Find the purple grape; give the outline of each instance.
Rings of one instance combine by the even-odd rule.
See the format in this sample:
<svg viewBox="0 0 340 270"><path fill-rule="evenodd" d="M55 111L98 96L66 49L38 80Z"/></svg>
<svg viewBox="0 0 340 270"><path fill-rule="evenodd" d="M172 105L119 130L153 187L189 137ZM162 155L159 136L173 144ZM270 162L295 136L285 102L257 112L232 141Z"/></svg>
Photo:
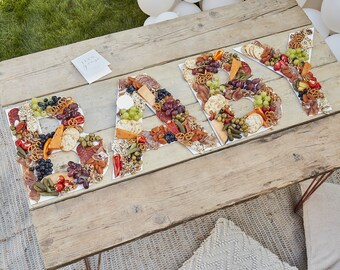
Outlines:
<svg viewBox="0 0 340 270"><path fill-rule="evenodd" d="M75 172L73 175L74 178L79 178L80 177L80 173L79 172Z"/></svg>
<svg viewBox="0 0 340 270"><path fill-rule="evenodd" d="M76 164L76 168L78 171L81 170L81 165L80 164Z"/></svg>
<svg viewBox="0 0 340 270"><path fill-rule="evenodd" d="M58 120L62 120L64 117L64 115L62 114L57 114L56 117Z"/></svg>
<svg viewBox="0 0 340 270"><path fill-rule="evenodd" d="M75 163L73 161L69 161L68 164L68 166L71 166Z"/></svg>
<svg viewBox="0 0 340 270"><path fill-rule="evenodd" d="M72 118L74 118L78 115L75 114L78 112L72 111L70 114L71 119Z"/></svg>
<svg viewBox="0 0 340 270"><path fill-rule="evenodd" d="M238 82L237 82L235 86L238 88L241 88L242 84L240 81Z"/></svg>
<svg viewBox="0 0 340 270"><path fill-rule="evenodd" d="M179 113L177 112L179 111L175 110L171 112L172 116L175 116Z"/></svg>
<svg viewBox="0 0 340 270"><path fill-rule="evenodd" d="M67 173L68 177L73 177L73 171L70 171Z"/></svg>
<svg viewBox="0 0 340 270"><path fill-rule="evenodd" d="M71 104L67 107L71 110L78 109L78 107L79 107L77 103L73 103Z"/></svg>
<svg viewBox="0 0 340 270"><path fill-rule="evenodd" d="M87 189L89 188L89 182L86 180L84 180L83 185L84 188Z"/></svg>
<svg viewBox="0 0 340 270"><path fill-rule="evenodd" d="M254 88L254 84L250 83L249 83L246 88L248 90L252 90Z"/></svg>
<svg viewBox="0 0 340 270"><path fill-rule="evenodd" d="M86 170L84 170L83 174L82 172L83 176L89 177L87 176L89 176L89 172Z"/></svg>
<svg viewBox="0 0 340 270"><path fill-rule="evenodd" d="M251 81L253 84L258 84L260 81L260 79L258 78L254 79Z"/></svg>
<svg viewBox="0 0 340 270"><path fill-rule="evenodd" d="M245 82L247 85L251 83L251 80L246 80L246 82Z"/></svg>
<svg viewBox="0 0 340 270"><path fill-rule="evenodd" d="M256 86L256 90L260 90L263 86L263 84L262 83L258 83Z"/></svg>
<svg viewBox="0 0 340 270"><path fill-rule="evenodd" d="M212 72L214 73L218 73L218 68L213 68Z"/></svg>

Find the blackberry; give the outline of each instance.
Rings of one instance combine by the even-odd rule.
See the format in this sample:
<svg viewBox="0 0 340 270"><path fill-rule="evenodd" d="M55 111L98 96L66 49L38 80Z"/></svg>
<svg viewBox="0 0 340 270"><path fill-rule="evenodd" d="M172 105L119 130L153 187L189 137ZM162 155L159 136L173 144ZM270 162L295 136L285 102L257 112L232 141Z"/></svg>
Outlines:
<svg viewBox="0 0 340 270"><path fill-rule="evenodd" d="M175 141L177 141L177 139L174 134L169 131L167 131L164 136L164 138L167 142L169 144Z"/></svg>
<svg viewBox="0 0 340 270"><path fill-rule="evenodd" d="M134 91L135 93L136 89L131 85L130 84L127 88L127 90L126 90L128 94L132 95Z"/></svg>
<svg viewBox="0 0 340 270"><path fill-rule="evenodd" d="M41 181L44 177L53 173L53 164L52 164L50 159L39 159L38 162L39 165L35 167L36 173L36 174L38 181Z"/></svg>

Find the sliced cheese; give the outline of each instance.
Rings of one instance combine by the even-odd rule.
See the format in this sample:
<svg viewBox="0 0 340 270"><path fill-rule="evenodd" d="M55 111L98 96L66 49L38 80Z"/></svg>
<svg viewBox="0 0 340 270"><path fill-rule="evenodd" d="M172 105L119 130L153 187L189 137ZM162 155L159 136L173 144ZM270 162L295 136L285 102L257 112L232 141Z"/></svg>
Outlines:
<svg viewBox="0 0 340 270"><path fill-rule="evenodd" d="M311 70L312 66L309 62L304 62L303 69L301 75L305 76L310 70Z"/></svg>
<svg viewBox="0 0 340 270"><path fill-rule="evenodd" d="M137 90L138 94L146 100L149 105L154 106L155 102L155 97L151 91L150 91L146 85L143 85L142 87Z"/></svg>
<svg viewBox="0 0 340 270"><path fill-rule="evenodd" d="M224 128L224 124L223 123L216 120L212 120L214 121L211 121L211 123L217 134L221 141L224 143L228 140L227 133L223 128Z"/></svg>
<svg viewBox="0 0 340 270"><path fill-rule="evenodd" d="M230 81L234 79L240 67L242 66L241 61L237 60L238 59L233 58L230 72Z"/></svg>
<svg viewBox="0 0 340 270"><path fill-rule="evenodd" d="M55 132L55 133L49 145L49 149L54 149L52 150L60 149L61 147L61 143L64 130L64 125L60 124L62 125L59 125Z"/></svg>
<svg viewBox="0 0 340 270"><path fill-rule="evenodd" d="M118 128L116 128L116 137L119 139L133 139L137 138L138 134L134 133Z"/></svg>

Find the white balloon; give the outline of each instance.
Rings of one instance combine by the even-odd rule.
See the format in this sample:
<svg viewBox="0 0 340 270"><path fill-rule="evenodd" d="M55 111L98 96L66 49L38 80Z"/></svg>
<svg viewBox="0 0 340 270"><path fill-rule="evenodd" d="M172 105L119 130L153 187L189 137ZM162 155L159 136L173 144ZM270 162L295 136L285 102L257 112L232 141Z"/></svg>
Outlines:
<svg viewBox="0 0 340 270"><path fill-rule="evenodd" d="M338 0L324 0L321 7L321 16L323 21L327 27L331 30L335 32L340 33L340 1Z"/></svg>
<svg viewBox="0 0 340 270"><path fill-rule="evenodd" d="M338 62L339 61L340 63L340 34L336 34L331 36L330 36L325 39L326 42L335 56Z"/></svg>
<svg viewBox="0 0 340 270"><path fill-rule="evenodd" d="M155 17L162 13L171 9L175 2L175 0L137 0L139 6L142 11L146 14L150 16L154 16Z"/></svg>
<svg viewBox="0 0 340 270"><path fill-rule="evenodd" d="M177 18L179 16L174 12L164 12L160 14L159 14L156 19L156 23L157 23L173 19Z"/></svg>
<svg viewBox="0 0 340 270"><path fill-rule="evenodd" d="M197 5L188 3L183 1L182 1L173 9L173 13L174 12L178 14L178 16L183 16L197 13L201 12L201 10Z"/></svg>
<svg viewBox="0 0 340 270"><path fill-rule="evenodd" d="M202 0L202 5L201 7L203 11L208 10L219 7L226 5L237 3L239 3L243 1L241 0Z"/></svg>
<svg viewBox="0 0 340 270"><path fill-rule="evenodd" d="M185 2L192 3L196 3L202 0L184 0Z"/></svg>
<svg viewBox="0 0 340 270"><path fill-rule="evenodd" d="M297 0L298 5L301 7L303 7L303 6L306 2L308 0Z"/></svg>
<svg viewBox="0 0 340 270"><path fill-rule="evenodd" d="M312 8L320 11L321 9L322 1L324 0L307 0L305 4L304 5L305 8Z"/></svg>
<svg viewBox="0 0 340 270"><path fill-rule="evenodd" d="M173 5L172 6L169 11L171 11L181 2L183 1L181 0L175 0Z"/></svg>
<svg viewBox="0 0 340 270"><path fill-rule="evenodd" d="M156 17L151 16L147 18L144 23L144 26L154 24L156 23Z"/></svg>
<svg viewBox="0 0 340 270"><path fill-rule="evenodd" d="M309 18L316 29L320 34L323 38L329 37L330 31L324 23L321 17L321 12L317 10L309 8L305 8L302 10L304 10L308 17Z"/></svg>

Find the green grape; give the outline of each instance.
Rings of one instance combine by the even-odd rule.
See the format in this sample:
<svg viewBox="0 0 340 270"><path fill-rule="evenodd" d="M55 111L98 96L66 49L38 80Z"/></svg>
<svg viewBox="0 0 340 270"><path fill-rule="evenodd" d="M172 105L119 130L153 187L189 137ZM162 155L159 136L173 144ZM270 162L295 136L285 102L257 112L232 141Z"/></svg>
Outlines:
<svg viewBox="0 0 340 270"><path fill-rule="evenodd" d="M137 115L135 115L133 118L133 120L137 121L141 118Z"/></svg>
<svg viewBox="0 0 340 270"><path fill-rule="evenodd" d="M293 60L295 57L295 55L294 54L290 54L289 57L289 59Z"/></svg>
<svg viewBox="0 0 340 270"><path fill-rule="evenodd" d="M300 61L299 59L295 59L293 63L295 64L293 65L299 65Z"/></svg>
<svg viewBox="0 0 340 270"><path fill-rule="evenodd" d="M40 113L42 117L46 117L47 114L46 111L43 111Z"/></svg>
<svg viewBox="0 0 340 270"><path fill-rule="evenodd" d="M138 108L136 106L132 106L129 110L130 111L134 111L134 112L138 111Z"/></svg>
<svg viewBox="0 0 340 270"><path fill-rule="evenodd" d="M35 97L31 99L32 104L37 104L39 102L38 98L35 98Z"/></svg>
<svg viewBox="0 0 340 270"><path fill-rule="evenodd" d="M209 79L206 83L206 84L208 87L212 86L212 81L210 80Z"/></svg>
<svg viewBox="0 0 340 270"><path fill-rule="evenodd" d="M306 56L306 52L304 51L302 51L301 55L304 56Z"/></svg>
<svg viewBox="0 0 340 270"><path fill-rule="evenodd" d="M263 101L262 103L262 100L258 99L257 101L256 99L256 104L258 105L262 105Z"/></svg>
<svg viewBox="0 0 340 270"><path fill-rule="evenodd" d="M130 117L129 113L127 112L126 112L120 116L122 117L120 118L125 119L129 119Z"/></svg>
<svg viewBox="0 0 340 270"><path fill-rule="evenodd" d="M260 94L262 98L265 98L267 96L266 92L261 92Z"/></svg>
<svg viewBox="0 0 340 270"><path fill-rule="evenodd" d="M33 103L31 107L32 109L32 110L36 111L39 107L37 103Z"/></svg>
<svg viewBox="0 0 340 270"><path fill-rule="evenodd" d="M269 107L269 102L265 100L264 102L263 100L263 104L265 107Z"/></svg>
<svg viewBox="0 0 340 270"><path fill-rule="evenodd" d="M306 55L303 59L305 60L303 61L309 61L309 57L307 56Z"/></svg>
<svg viewBox="0 0 340 270"><path fill-rule="evenodd" d="M256 100L261 99L263 98L259 95L255 95L254 98Z"/></svg>
<svg viewBox="0 0 340 270"><path fill-rule="evenodd" d="M297 48L296 51L299 55L302 51L301 48Z"/></svg>
<svg viewBox="0 0 340 270"><path fill-rule="evenodd" d="M37 111L34 112L34 117L37 118L40 116L40 113Z"/></svg>
<svg viewBox="0 0 340 270"><path fill-rule="evenodd" d="M296 50L295 49L291 49L291 53L294 54L296 54Z"/></svg>
<svg viewBox="0 0 340 270"><path fill-rule="evenodd" d="M40 106L37 110L39 113L43 111L41 107Z"/></svg>
<svg viewBox="0 0 340 270"><path fill-rule="evenodd" d="M269 102L271 99L271 97L270 96L266 96L264 99L264 100Z"/></svg>
<svg viewBox="0 0 340 270"><path fill-rule="evenodd" d="M127 110L125 109L121 109L120 112L121 116L122 115L125 113L126 113Z"/></svg>

